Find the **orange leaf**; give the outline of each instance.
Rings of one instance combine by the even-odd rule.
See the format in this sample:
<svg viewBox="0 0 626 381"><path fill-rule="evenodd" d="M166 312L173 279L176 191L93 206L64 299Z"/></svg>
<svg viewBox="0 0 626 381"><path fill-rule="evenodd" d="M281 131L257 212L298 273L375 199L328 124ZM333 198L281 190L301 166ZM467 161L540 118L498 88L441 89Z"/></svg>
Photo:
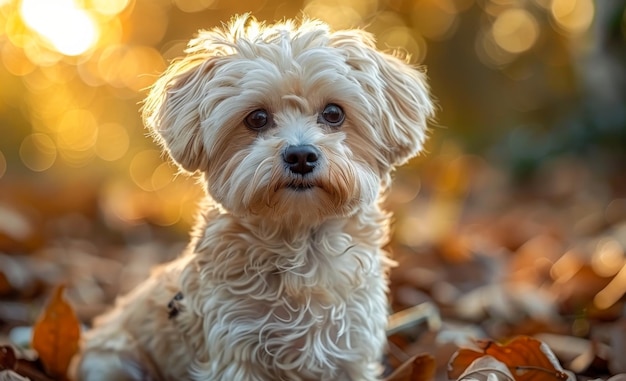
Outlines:
<svg viewBox="0 0 626 381"><path fill-rule="evenodd" d="M519 336L504 346L490 340L476 341L482 352L468 349L459 349L452 357L448 366L448 378L453 379L458 379L473 361L482 357L488 355L505 364L517 381L560 381L567 380L568 376L564 371L547 345L536 339L525 336Z"/></svg>
<svg viewBox="0 0 626 381"><path fill-rule="evenodd" d="M428 354L421 354L416 357L413 361L413 367L410 380L413 381L429 381L434 380L435 376L436 369L436 365L435 358Z"/></svg>
<svg viewBox="0 0 626 381"><path fill-rule="evenodd" d="M60 285L55 290L53 296L39 318L34 328L32 340L32 346L38 353L47 373L54 378L67 379L66 375L68 367L72 358L77 351L80 337L80 323L72 307L63 299L64 285Z"/></svg>
<svg viewBox="0 0 626 381"><path fill-rule="evenodd" d="M486 354L465 348L460 348L457 352L453 354L448 364L448 378L453 380L457 380L472 363L479 358L484 356Z"/></svg>
<svg viewBox="0 0 626 381"><path fill-rule="evenodd" d="M388 377L383 381L430 381L434 379L435 375L436 365L434 357L428 354L420 354L413 357L401 365Z"/></svg>

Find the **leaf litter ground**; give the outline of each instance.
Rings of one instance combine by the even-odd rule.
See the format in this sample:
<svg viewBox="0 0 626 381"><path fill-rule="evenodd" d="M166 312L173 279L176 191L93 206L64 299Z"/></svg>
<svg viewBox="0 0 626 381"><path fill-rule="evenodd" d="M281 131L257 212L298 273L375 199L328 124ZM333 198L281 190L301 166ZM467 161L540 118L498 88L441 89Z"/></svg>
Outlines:
<svg viewBox="0 0 626 381"><path fill-rule="evenodd" d="M478 157L460 153L440 156L400 169L385 205L395 212L395 230L390 248L399 264L391 273L391 293L394 329L389 336L389 351L385 360L387 380L510 379L525 381L580 379L620 379L626 371L626 318L623 313L626 288L626 178L597 170L575 158L565 156L544 164L534 176L522 182L511 181L503 171ZM101 188L78 180L68 183L42 183L32 180L11 182L0 189L0 346L0 378L17 380L24 376L34 380L63 379L68 355L75 351L78 322L88 324L91 318L106 309L118 293L125 292L146 277L151 266L176 256L184 246L189 225L158 227L148 209L134 221L116 219L101 198ZM62 289L55 286L66 283L65 298Z"/></svg>

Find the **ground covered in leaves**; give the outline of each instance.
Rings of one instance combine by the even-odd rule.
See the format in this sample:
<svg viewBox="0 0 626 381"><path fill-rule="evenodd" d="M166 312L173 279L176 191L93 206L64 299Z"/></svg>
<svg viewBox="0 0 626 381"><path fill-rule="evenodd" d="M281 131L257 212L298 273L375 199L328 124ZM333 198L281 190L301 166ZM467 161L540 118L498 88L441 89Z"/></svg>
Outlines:
<svg viewBox="0 0 626 381"><path fill-rule="evenodd" d="M532 174L522 179L481 157L448 147L426 159L418 159L400 170L385 205L395 213L394 235L390 248L398 264L391 274L392 317L389 334L389 353L385 360L388 380L496 379L521 381L552 380L623 379L626 372L626 296L626 179L619 165L584 160L573 156L561 156L546 161ZM185 245L189 225L160 226L147 214L131 221L116 217L102 197L102 186L85 181L57 182L33 179L8 181L0 190L0 362L0 379L62 380L79 336L79 322L87 326L92 317L106 309L117 294L127 291L147 276L152 265L175 257Z"/></svg>

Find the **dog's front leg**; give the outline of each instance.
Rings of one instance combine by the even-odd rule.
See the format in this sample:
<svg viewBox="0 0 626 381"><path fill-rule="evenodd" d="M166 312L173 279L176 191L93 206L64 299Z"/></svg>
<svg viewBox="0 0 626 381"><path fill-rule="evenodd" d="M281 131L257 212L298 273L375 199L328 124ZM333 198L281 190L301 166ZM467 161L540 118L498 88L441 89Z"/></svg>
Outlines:
<svg viewBox="0 0 626 381"><path fill-rule="evenodd" d="M118 299L114 308L106 314L96 319L93 329L87 332L81 346L81 352L73 373L73 378L79 381L134 380L153 381L186 379L189 366L191 362L191 350L170 318L171 312L168 308L168 304L175 296L179 289L178 281L181 267L187 259L180 259L155 270L151 276L130 293Z"/></svg>
<svg viewBox="0 0 626 381"><path fill-rule="evenodd" d="M277 379L264 375L266 371L260 364L253 365L234 361L227 364L215 362L203 362L195 361L191 373L191 379L194 381L231 381L235 380L240 381L274 381Z"/></svg>

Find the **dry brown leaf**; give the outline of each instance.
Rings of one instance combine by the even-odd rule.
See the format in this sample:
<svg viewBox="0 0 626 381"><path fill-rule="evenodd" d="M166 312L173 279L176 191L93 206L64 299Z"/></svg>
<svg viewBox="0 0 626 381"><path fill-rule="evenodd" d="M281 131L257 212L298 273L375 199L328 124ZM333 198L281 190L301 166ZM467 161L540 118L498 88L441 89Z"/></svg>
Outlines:
<svg viewBox="0 0 626 381"><path fill-rule="evenodd" d="M53 381L44 374L39 362L20 358L13 347L9 345L2 345L0 348L0 381L15 380L46 381Z"/></svg>
<svg viewBox="0 0 626 381"><path fill-rule="evenodd" d="M80 337L80 324L75 312L70 304L63 299L64 286L60 285L55 290L52 298L41 315L34 328L32 340L32 347L38 352L39 357L45 368L49 376L65 380L68 367L72 358L77 351Z"/></svg>
<svg viewBox="0 0 626 381"><path fill-rule="evenodd" d="M490 340L476 341L482 352L469 349L459 349L452 357L448 366L448 378L457 380L475 360L488 355L505 364L517 381L552 381L565 380L569 378L548 346L536 339L521 335L505 345L500 345Z"/></svg>
<svg viewBox="0 0 626 381"><path fill-rule="evenodd" d="M610 377L605 379L599 378L594 379L590 379L587 381L626 381L626 373L619 373L621 374L616 374Z"/></svg>
<svg viewBox="0 0 626 381"><path fill-rule="evenodd" d="M384 381L409 381L412 373L412 364L415 359L418 355L417 355L406 361L396 368L393 373L384 379Z"/></svg>
<svg viewBox="0 0 626 381"><path fill-rule="evenodd" d="M383 381L430 381L434 379L436 370L436 365L434 357L429 354L418 354L402 364L388 377Z"/></svg>
<svg viewBox="0 0 626 381"><path fill-rule="evenodd" d="M429 354L421 354L416 357L413 362L413 367L410 380L413 381L429 381L434 380L436 371L436 363L434 357Z"/></svg>
<svg viewBox="0 0 626 381"><path fill-rule="evenodd" d="M0 346L0 371L5 370L13 370L16 368L17 358L14 351L12 347L5 345Z"/></svg>
<svg viewBox="0 0 626 381"><path fill-rule="evenodd" d="M13 371L9 370L0 370L0 381L32 381L28 378L24 377Z"/></svg>
<svg viewBox="0 0 626 381"><path fill-rule="evenodd" d="M480 357L471 363L459 377L458 379L463 381L482 380L507 381L515 381L514 377L510 372L507 365L497 360L493 356L485 355Z"/></svg>
<svg viewBox="0 0 626 381"><path fill-rule="evenodd" d="M607 379L607 381L626 381L626 373L620 373L622 374L618 374L614 375Z"/></svg>

